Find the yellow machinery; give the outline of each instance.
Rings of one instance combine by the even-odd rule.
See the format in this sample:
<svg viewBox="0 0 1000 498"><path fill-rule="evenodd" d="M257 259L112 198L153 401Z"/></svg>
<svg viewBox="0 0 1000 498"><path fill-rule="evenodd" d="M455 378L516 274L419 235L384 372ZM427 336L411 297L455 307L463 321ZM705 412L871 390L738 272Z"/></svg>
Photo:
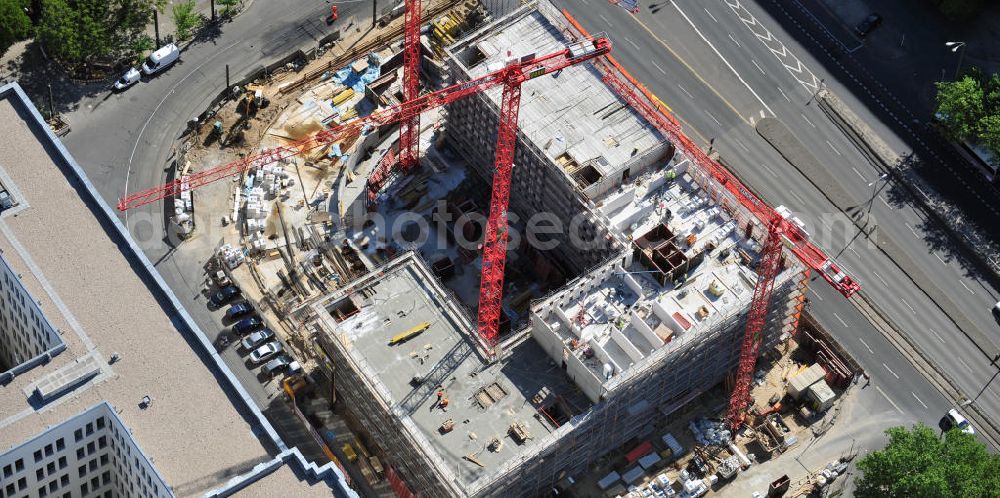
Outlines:
<svg viewBox="0 0 1000 498"><path fill-rule="evenodd" d="M357 455L354 449L350 443L345 443L342 447L342 451L349 461L354 462L357 460Z"/></svg>
<svg viewBox="0 0 1000 498"><path fill-rule="evenodd" d="M406 341L418 335L428 329L432 322L424 322L404 332L394 336L388 341L388 345L395 345Z"/></svg>

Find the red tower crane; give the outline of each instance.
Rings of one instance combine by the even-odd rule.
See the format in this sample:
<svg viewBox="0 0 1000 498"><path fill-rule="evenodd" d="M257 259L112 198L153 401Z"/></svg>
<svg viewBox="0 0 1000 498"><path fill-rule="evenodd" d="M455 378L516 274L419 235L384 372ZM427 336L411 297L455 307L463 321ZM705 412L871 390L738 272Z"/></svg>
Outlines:
<svg viewBox="0 0 1000 498"><path fill-rule="evenodd" d="M405 14L403 60L403 101L410 101L418 97L419 91L420 62L421 54L420 32L421 28L421 0L405 0ZM400 122L400 165L405 173L413 168L417 163L419 152L419 113L410 118Z"/></svg>
<svg viewBox="0 0 1000 498"><path fill-rule="evenodd" d="M419 150L419 113L407 119L403 120L399 123L400 129L399 150L398 154L386 154L371 173L366 181L366 204L369 210L375 210L378 192L401 172L405 173L413 169L418 164ZM421 0L405 0L403 64L403 101L412 101L419 96L419 84L421 49L420 39L421 19Z"/></svg>
<svg viewBox="0 0 1000 498"><path fill-rule="evenodd" d="M546 75L611 52L611 44L608 38L584 39L558 52L539 57L533 54L509 60L505 67L478 78L423 95L399 105L372 113L289 144L264 150L256 154L200 172L151 188L125 196L117 205L119 210L127 210L179 194L184 189L191 189L326 145L370 128L407 121L427 110L448 104L469 95L502 86L503 90L495 159L490 214L485 232L478 323L478 330L484 345L491 354L499 336L499 324L507 240L507 213L516 136L521 84L530 79ZM379 166L392 161L392 154L386 154L390 161L382 161Z"/></svg>
<svg viewBox="0 0 1000 498"><path fill-rule="evenodd" d="M839 268L824 252L809 241L808 236L798 225L784 217L757 197L724 167L710 157L683 133L678 122L674 120L653 95L630 76L611 56L594 61L606 84L660 131L693 162L695 167L713 179L728 199L732 199L767 229L756 270L758 275L744 333L734 387L727 412L727 422L733 429L743 422L750 400L750 383L761 344L775 281L782 267L783 248L787 248L810 270L814 271L847 298L860 289L860 285ZM590 36L564 8L563 13L575 31L585 38ZM752 229L751 220L747 220L747 232Z"/></svg>

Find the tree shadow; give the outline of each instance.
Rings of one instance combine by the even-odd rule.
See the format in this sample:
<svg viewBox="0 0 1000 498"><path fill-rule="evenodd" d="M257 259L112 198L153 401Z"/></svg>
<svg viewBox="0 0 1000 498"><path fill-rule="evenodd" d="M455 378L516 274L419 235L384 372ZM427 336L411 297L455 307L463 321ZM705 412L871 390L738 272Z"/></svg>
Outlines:
<svg viewBox="0 0 1000 498"><path fill-rule="evenodd" d="M47 118L53 110L56 114L69 113L78 109L82 100L110 91L110 86L120 71L115 67L105 80L85 82L71 79L61 65L46 57L39 41L33 40L28 43L22 55L8 62L2 71L16 79L38 109ZM51 108L50 105L49 88L51 84Z"/></svg>
<svg viewBox="0 0 1000 498"><path fill-rule="evenodd" d="M232 18L226 18L220 17L214 22L207 20L201 28L196 33L191 42L190 46L194 46L207 43L216 44L218 39L223 34L223 24L230 22Z"/></svg>

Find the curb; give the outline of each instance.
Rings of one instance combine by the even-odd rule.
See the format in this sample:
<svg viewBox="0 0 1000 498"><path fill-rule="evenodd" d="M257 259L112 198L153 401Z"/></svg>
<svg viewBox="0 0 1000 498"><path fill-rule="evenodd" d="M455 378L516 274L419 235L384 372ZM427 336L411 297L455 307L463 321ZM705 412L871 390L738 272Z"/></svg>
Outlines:
<svg viewBox="0 0 1000 498"><path fill-rule="evenodd" d="M919 372L939 391L948 399L955 402L968 399L961 390L957 388L951 378L934 367L917 346L909 341L890 320L881 314L876 307L872 306L863 290L850 299L852 303L885 338L910 361L913 367ZM981 412L975 404L971 404L962 408L970 418L974 420L979 429L978 433L996 449L1000 448L1000 429L994 424L992 419Z"/></svg>
<svg viewBox="0 0 1000 498"><path fill-rule="evenodd" d="M922 375L940 392L948 399L957 404L967 398L951 379L933 364L918 346L911 342L890 319L884 316L870 301L866 292L862 290L856 296L849 299L854 306L897 350L901 352ZM974 413L973 417L978 427L991 429L979 431L996 448L1000 449L1000 429L973 404L964 408L968 414ZM951 317L896 261L882 246L875 244L876 248L899 268L914 284L923 293L970 339L977 348L986 353ZM849 215L817 184L779 149L775 147L779 154L823 194L826 199L851 220L855 227L863 231L854 218ZM761 135L768 143L773 145L769 139Z"/></svg>

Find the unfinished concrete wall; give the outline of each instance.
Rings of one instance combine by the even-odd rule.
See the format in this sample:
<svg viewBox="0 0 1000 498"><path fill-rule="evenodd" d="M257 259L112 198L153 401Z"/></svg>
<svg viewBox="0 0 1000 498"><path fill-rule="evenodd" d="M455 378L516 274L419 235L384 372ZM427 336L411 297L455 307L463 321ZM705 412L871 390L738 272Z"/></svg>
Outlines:
<svg viewBox="0 0 1000 498"><path fill-rule="evenodd" d="M551 236L559 245L553 250L567 267L578 274L585 269L601 263L621 251L622 247L610 234L606 227L590 212L577 190L536 145L519 132L511 186L511 208L523 221L538 213L550 213L562 223L563 229ZM483 94L476 94L447 106L448 116L447 124L449 142L485 181L491 183L492 179L497 132L498 112L496 105ZM457 81L468 79L463 73L453 75ZM576 240L585 242L577 245Z"/></svg>
<svg viewBox="0 0 1000 498"><path fill-rule="evenodd" d="M696 333L675 348L662 348L607 384L603 401L584 414L575 417L550 435L551 441L529 454L523 455L495 473L477 481L473 495L487 497L535 496L567 476L578 476L587 471L592 462L633 438L655 437L654 424L717 384L737 366L748 310L745 308L720 320L716 327ZM788 311L786 304L796 301L800 292L799 268L784 272L775 289L761 351L773 348L783 332L787 331Z"/></svg>
<svg viewBox="0 0 1000 498"><path fill-rule="evenodd" d="M349 408L349 412L360 423L353 429L366 435L381 451L379 456L385 464L391 465L400 475L411 491L421 496L454 496L454 491L445 485L431 463L400 427L401 422L390 410L340 342L330 338L323 332L316 337L318 343L330 360L333 372L332 382L337 394L339 403Z"/></svg>

